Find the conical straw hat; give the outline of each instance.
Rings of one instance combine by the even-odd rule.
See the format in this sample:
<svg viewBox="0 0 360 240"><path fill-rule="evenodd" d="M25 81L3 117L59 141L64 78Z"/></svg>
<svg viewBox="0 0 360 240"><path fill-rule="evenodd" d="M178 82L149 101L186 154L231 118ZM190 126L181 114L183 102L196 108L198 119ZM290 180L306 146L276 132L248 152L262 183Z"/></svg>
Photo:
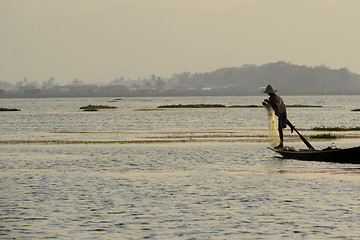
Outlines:
<svg viewBox="0 0 360 240"><path fill-rule="evenodd" d="M267 89L263 92L266 93L274 93L278 91L279 90L273 89L274 88L270 85L269 85L265 88Z"/></svg>

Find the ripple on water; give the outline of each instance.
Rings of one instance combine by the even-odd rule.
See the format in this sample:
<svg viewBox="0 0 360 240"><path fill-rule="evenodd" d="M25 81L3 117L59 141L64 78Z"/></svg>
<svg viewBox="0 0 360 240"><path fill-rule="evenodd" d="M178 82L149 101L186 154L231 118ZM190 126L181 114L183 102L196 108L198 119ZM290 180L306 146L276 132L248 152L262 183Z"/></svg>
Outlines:
<svg viewBox="0 0 360 240"><path fill-rule="evenodd" d="M37 109L35 105L27 106L37 110L25 110L17 114L20 118L10 121L5 121L1 131L2 140L75 141L71 144L48 144L38 143L0 144L0 239L41 239L45 238L74 239L167 239L171 238L188 239L298 239L359 238L359 165L305 162L274 158L274 153L266 149L267 143L243 141L242 138L266 138L257 134L267 127L260 109L256 110L207 111L137 112L129 109L152 107L161 103L154 99L148 102L138 101L124 111L103 112L94 114L77 113L71 110L75 103L81 106L88 105L89 99L77 99L63 112L54 105L51 109L51 113ZM355 115L348 116L345 110L324 109L317 110L316 118L323 120L341 110L341 116L329 118L329 125L344 124L349 127ZM307 120L313 112L293 109L289 113L299 126L309 128L319 123ZM161 142L145 144L140 142L132 144L109 143L113 141L140 140L176 140L176 143ZM356 144L355 140L339 140L339 144L345 146ZM85 141L105 141L109 144L85 144ZM234 98L231 102L256 100L257 98L242 99ZM298 140L285 136L292 143L299 144ZM326 143L315 142L322 146ZM300 98L289 98L294 101ZM215 142L207 142L216 138Z"/></svg>

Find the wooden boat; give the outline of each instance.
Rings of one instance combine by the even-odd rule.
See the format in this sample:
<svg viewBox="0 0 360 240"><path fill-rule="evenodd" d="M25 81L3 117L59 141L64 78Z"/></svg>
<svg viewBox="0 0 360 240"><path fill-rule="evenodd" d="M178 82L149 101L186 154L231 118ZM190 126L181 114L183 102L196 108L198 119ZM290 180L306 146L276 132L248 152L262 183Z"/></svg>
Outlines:
<svg viewBox="0 0 360 240"><path fill-rule="evenodd" d="M326 162L347 163L360 164L360 146L345 149L337 148L333 146L328 147L322 150L308 149L298 149L291 147L285 147L281 149L268 148L279 154L286 159L294 159L310 161L322 161Z"/></svg>

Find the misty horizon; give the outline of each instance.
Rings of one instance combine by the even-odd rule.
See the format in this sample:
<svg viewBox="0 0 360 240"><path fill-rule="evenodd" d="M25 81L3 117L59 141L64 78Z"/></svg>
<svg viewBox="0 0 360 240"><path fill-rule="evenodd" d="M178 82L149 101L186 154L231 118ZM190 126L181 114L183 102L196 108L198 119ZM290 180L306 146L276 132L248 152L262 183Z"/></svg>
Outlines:
<svg viewBox="0 0 360 240"><path fill-rule="evenodd" d="M241 67L221 68L211 72L197 73L186 72L180 73L175 73L169 78L165 78L153 74L147 78L129 79L122 77L112 79L104 80L100 83L89 83L76 78L70 83L62 84L56 81L56 78L52 77L42 83L35 80L25 78L15 84L0 82L0 88L2 97L31 96L40 97L63 96L147 96L210 95L251 95L260 93L259 89L271 83L284 93L291 94L360 94L360 74L350 72L347 68L335 69L331 69L325 66L321 66L311 67L298 65L282 61L269 63L259 66L252 64L246 64Z"/></svg>
<svg viewBox="0 0 360 240"><path fill-rule="evenodd" d="M123 74L118 74L117 77L110 79L102 79L95 82L88 81L87 79L80 79L75 76L75 77L66 80L62 79L59 80L56 76L50 76L45 79L32 79L25 76L13 83L5 80L0 80L0 84L8 84L12 86L25 86L25 85L38 87L44 85L48 84L50 81L52 84L59 85L97 85L101 86L106 85L115 85L119 84L135 82L139 82L149 80L154 76L161 79L165 81L170 80L181 74L186 73L191 75L196 74L204 74L208 73L215 72L222 69L241 68L248 66L252 66L259 67L269 64L274 64L272 63L267 63L260 65L253 64L249 63L250 64L245 64L239 67L234 66L232 67L220 67L210 71L206 72L200 72L198 71L194 72L186 71L174 73L170 74L170 76L165 76L157 75L157 73L153 73L148 76L132 78L121 75ZM296 66L302 66L308 68L317 68L321 67L331 69L323 64L314 66L299 65L292 63L288 62L288 64ZM331 70L348 69L346 66L338 69L333 69ZM354 74L360 74L356 72L352 72L349 68L349 71ZM286 61L279 61L273 63L281 63Z"/></svg>

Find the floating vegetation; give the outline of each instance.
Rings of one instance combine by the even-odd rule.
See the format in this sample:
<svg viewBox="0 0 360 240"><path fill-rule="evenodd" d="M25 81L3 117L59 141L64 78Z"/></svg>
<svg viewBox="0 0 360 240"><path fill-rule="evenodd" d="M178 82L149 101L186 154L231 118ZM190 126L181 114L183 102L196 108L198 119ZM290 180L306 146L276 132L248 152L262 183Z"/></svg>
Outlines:
<svg viewBox="0 0 360 240"><path fill-rule="evenodd" d="M166 105L158 106L158 108L226 108L226 105L218 104L191 104L187 105L179 104L177 105Z"/></svg>
<svg viewBox="0 0 360 240"><path fill-rule="evenodd" d="M352 110L350 111L359 111L360 113L360 109L354 109Z"/></svg>
<svg viewBox="0 0 360 240"><path fill-rule="evenodd" d="M147 108L149 109L138 109L134 111L152 111L168 109L183 108L225 108L257 108L262 106L256 105L232 105L228 106L221 104L193 104L187 105L180 104L176 105L165 105L159 106L155 109Z"/></svg>
<svg viewBox="0 0 360 240"><path fill-rule="evenodd" d="M163 109L156 109L148 108L145 108L141 109L135 109L135 111L156 111L165 110Z"/></svg>
<svg viewBox="0 0 360 240"><path fill-rule="evenodd" d="M336 139L337 137L336 135L329 133L325 133L323 134L311 135L310 138L317 139Z"/></svg>
<svg viewBox="0 0 360 240"><path fill-rule="evenodd" d="M323 106L311 105L304 105L296 104L294 105L287 105L287 107L292 108L319 108ZM264 106L258 105L234 105L232 106L227 106L230 108L255 108L262 107Z"/></svg>
<svg viewBox="0 0 360 240"><path fill-rule="evenodd" d="M360 127L348 127L350 128L344 127L314 127L316 128L312 128L312 130L317 131L360 131Z"/></svg>
<svg viewBox="0 0 360 240"><path fill-rule="evenodd" d="M0 141L0 144L14 145L15 144L42 144L47 145L66 144L64 145L71 144L142 144L163 143L170 143L189 142L193 142L193 140L176 140L167 139L163 140L107 140L103 141L99 140L78 140L80 141L72 140L8 140Z"/></svg>
<svg viewBox="0 0 360 240"><path fill-rule="evenodd" d="M117 98L119 99L110 100L106 102L115 102L123 100L124 99Z"/></svg>
<svg viewBox="0 0 360 240"><path fill-rule="evenodd" d="M21 111L19 109L13 108L0 108L0 111Z"/></svg>
<svg viewBox="0 0 360 240"><path fill-rule="evenodd" d="M85 111L98 111L100 109L116 109L116 107L104 105L90 105L82 107L79 108Z"/></svg>
<svg viewBox="0 0 360 240"><path fill-rule="evenodd" d="M293 105L286 105L286 107L291 108L320 108L323 106L317 105L306 105L297 104Z"/></svg>
<svg viewBox="0 0 360 240"><path fill-rule="evenodd" d="M263 106L257 105L230 105L232 106L228 106L228 108L256 108L261 107Z"/></svg>
<svg viewBox="0 0 360 240"><path fill-rule="evenodd" d="M251 130L239 131L211 131L207 132L199 131L186 131L164 132L160 131L152 132L141 132L135 131L102 132L94 131L69 131L50 132L53 134L59 134L65 137L67 136L63 134L76 134L68 138L57 139L57 137L53 135L49 138L33 139L8 139L0 140L0 145L32 144L47 145L71 145L86 144L91 145L100 144L104 145L109 144L153 144L188 143L236 143L234 142L269 143L268 135L262 130L255 131ZM312 136L309 135L309 138L321 140L325 141L330 139L338 138L345 139L360 139L360 134L340 134L334 135L329 133ZM287 137L287 142L298 142L299 140L297 135L289 135ZM114 139L113 136L119 136L121 135L126 135L126 139Z"/></svg>
<svg viewBox="0 0 360 240"><path fill-rule="evenodd" d="M260 105L233 105L227 106L223 104L193 104L187 105L180 104L176 105L164 105L157 107L160 108L256 108L263 107ZM287 105L287 107L292 108L319 108L323 106L313 105L303 105L297 104L295 105Z"/></svg>
<svg viewBox="0 0 360 240"><path fill-rule="evenodd" d="M165 105L157 107L159 108L257 108L262 107L259 105L233 105L227 106L223 104L197 104L185 105L180 104L176 105Z"/></svg>

